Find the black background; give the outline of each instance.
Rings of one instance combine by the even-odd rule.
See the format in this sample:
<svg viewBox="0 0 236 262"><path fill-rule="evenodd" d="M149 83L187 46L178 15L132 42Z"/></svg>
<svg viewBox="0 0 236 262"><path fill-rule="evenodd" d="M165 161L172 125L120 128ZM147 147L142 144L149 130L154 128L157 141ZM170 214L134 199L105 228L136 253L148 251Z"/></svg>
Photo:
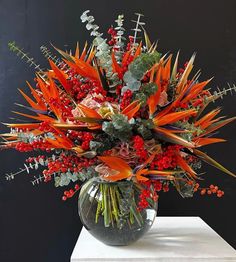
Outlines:
<svg viewBox="0 0 236 262"><path fill-rule="evenodd" d="M225 86L227 82L232 83L236 82L236 1L232 0L222 1L210 0L206 1L156 0L118 0L114 1L104 0L91 1L59 0L24 1L20 0L0 0L0 121L9 122L10 111L16 109L14 102L24 102L16 88L22 88L26 90L25 80L33 80L33 70L8 51L7 42L14 40L44 66L48 66L38 48L42 45L50 46L50 42L61 48L74 48L77 40L83 43L89 36L79 17L84 10L90 9L101 27L101 31L106 31L113 22L118 14L124 13L126 20L125 25L127 29L131 27L134 12L140 12L145 14L146 28L153 41L159 39L159 50L163 53L170 51L175 53L180 49L182 63L188 60L193 51L197 51L197 59L195 63L195 70L202 68L202 79L216 76L209 87L213 88ZM25 174L19 176L12 182L5 181L4 173L16 170L21 167L25 156L15 151L1 151L0 156L0 262L20 261L49 262L68 262L69 258L80 231L81 226L77 213L77 197L64 203L60 200L64 189L55 189L52 183L33 187L30 183L32 176ZM227 241L236 248L235 210L236 180L208 166L204 166L202 170L207 172L205 184L218 184L225 192L225 197L221 199L210 197L196 197L187 200L183 199L174 191L161 196L159 212L159 216L200 216ZM236 171L235 159L236 127L235 123L224 128L220 134L230 142L216 145L206 148L207 152L233 171ZM228 96L218 104L224 107L224 114L231 116L236 115L236 96ZM1 126L1 132L5 131L5 127Z"/></svg>

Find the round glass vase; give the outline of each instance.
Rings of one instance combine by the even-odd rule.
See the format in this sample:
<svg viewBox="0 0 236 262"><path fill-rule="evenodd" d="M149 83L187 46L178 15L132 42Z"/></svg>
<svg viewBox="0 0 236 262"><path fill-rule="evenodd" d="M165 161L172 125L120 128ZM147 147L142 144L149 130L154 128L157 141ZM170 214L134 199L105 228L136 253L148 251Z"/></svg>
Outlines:
<svg viewBox="0 0 236 262"><path fill-rule="evenodd" d="M126 181L110 182L101 180L98 176L87 181L81 188L78 201L78 208L81 221L84 226L95 238L108 245L119 246L128 245L138 240L150 229L155 219L158 205L157 202L152 199L148 199L148 207L140 209L138 207L138 203L140 200L140 195L142 188L137 184L132 181Z"/></svg>

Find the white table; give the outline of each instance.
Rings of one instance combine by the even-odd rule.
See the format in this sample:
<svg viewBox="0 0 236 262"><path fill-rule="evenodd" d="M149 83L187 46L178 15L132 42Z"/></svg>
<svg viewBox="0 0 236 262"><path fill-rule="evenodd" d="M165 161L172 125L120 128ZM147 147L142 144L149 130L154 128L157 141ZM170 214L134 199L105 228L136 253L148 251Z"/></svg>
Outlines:
<svg viewBox="0 0 236 262"><path fill-rule="evenodd" d="M232 261L236 262L236 251L226 242L199 217L157 217L153 226L149 232L141 239L135 243L129 246L118 247L108 246L98 241L83 228L75 247L71 257L71 262L103 262L107 261L112 262L128 262L126 261L135 262L190 262L221 262Z"/></svg>

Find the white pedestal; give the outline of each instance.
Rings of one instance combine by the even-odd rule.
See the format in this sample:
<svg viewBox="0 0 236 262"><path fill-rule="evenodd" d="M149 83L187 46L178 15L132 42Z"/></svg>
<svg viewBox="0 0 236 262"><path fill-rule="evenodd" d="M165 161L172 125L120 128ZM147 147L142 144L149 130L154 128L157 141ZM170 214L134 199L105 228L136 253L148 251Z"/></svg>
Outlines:
<svg viewBox="0 0 236 262"><path fill-rule="evenodd" d="M144 237L135 243L129 246L118 247L108 246L98 241L83 228L75 247L71 257L71 262L108 262L129 262L188 262L192 261L201 262L223 262L230 261L236 262L236 251L202 220L198 217L157 217L155 222L152 228Z"/></svg>

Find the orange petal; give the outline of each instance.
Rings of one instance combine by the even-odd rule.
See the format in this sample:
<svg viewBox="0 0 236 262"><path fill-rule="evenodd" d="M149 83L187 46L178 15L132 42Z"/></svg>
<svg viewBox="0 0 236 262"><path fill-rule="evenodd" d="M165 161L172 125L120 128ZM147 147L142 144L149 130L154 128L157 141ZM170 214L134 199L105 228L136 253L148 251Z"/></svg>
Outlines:
<svg viewBox="0 0 236 262"><path fill-rule="evenodd" d="M158 126L161 126L177 122L178 121L187 117L189 117L196 114L196 110L195 109L191 109L189 110L188 110L177 112L167 114L161 117L158 116L153 119L154 124Z"/></svg>
<svg viewBox="0 0 236 262"><path fill-rule="evenodd" d="M176 157L177 163L181 169L182 169L188 173L191 177L196 178L197 178L196 173L187 163L179 154L176 154Z"/></svg>
<svg viewBox="0 0 236 262"><path fill-rule="evenodd" d="M141 53L142 47L142 40L139 44L139 45L136 50L134 55L134 59L138 57Z"/></svg>
<svg viewBox="0 0 236 262"><path fill-rule="evenodd" d="M181 145L188 148L193 148L196 146L193 143L189 142L186 140L174 134L168 130L160 127L157 127L153 129L158 133L159 133L161 139L162 139L169 142L176 144Z"/></svg>
<svg viewBox="0 0 236 262"><path fill-rule="evenodd" d="M49 60L50 65L52 69L55 74L56 77L67 92L70 92L70 86L68 82L67 83L67 79L66 76L64 72L58 68L52 60Z"/></svg>
<svg viewBox="0 0 236 262"><path fill-rule="evenodd" d="M35 90L30 84L27 80L26 82L29 87L31 91L31 93L37 102L38 104L41 108L41 110L46 110L47 108L45 104L42 100L41 98Z"/></svg>
<svg viewBox="0 0 236 262"><path fill-rule="evenodd" d="M29 97L20 89L18 89L19 91L25 99L30 105L32 108L39 110L43 110L45 108L43 108L39 105L36 103Z"/></svg>
<svg viewBox="0 0 236 262"><path fill-rule="evenodd" d="M114 72L118 73L119 78L121 75L122 77L122 67L118 64L116 59L115 56L114 52L112 52L112 67Z"/></svg>
<svg viewBox="0 0 236 262"><path fill-rule="evenodd" d="M127 116L128 118L129 119L130 119L139 111L141 104L140 105L139 100L136 100L134 101L125 108L122 112L122 114Z"/></svg>
<svg viewBox="0 0 236 262"><path fill-rule="evenodd" d="M87 53L87 46L88 44L86 40L81 56L80 57L81 60L84 60Z"/></svg>
<svg viewBox="0 0 236 262"><path fill-rule="evenodd" d="M105 163L110 168L120 172L121 173L127 178L131 176L132 174L132 170L128 164L122 159L118 157L112 156L99 156L98 159Z"/></svg>
<svg viewBox="0 0 236 262"><path fill-rule="evenodd" d="M102 119L101 115L94 110L85 106L81 104L76 105L78 106L78 107L82 112L85 116L92 118Z"/></svg>
<svg viewBox="0 0 236 262"><path fill-rule="evenodd" d="M131 49L125 53L122 60L122 65L123 67L126 63L128 59L129 58L132 51L132 49Z"/></svg>
<svg viewBox="0 0 236 262"><path fill-rule="evenodd" d="M209 122L210 124L210 122L215 116L219 114L221 110L220 108L217 108L213 110L205 115L193 124L195 125L193 126L203 126L201 125L205 124Z"/></svg>
<svg viewBox="0 0 236 262"><path fill-rule="evenodd" d="M215 143L223 142L227 141L225 139L215 138L197 138L193 139L194 143L195 141L196 147L199 147Z"/></svg>

